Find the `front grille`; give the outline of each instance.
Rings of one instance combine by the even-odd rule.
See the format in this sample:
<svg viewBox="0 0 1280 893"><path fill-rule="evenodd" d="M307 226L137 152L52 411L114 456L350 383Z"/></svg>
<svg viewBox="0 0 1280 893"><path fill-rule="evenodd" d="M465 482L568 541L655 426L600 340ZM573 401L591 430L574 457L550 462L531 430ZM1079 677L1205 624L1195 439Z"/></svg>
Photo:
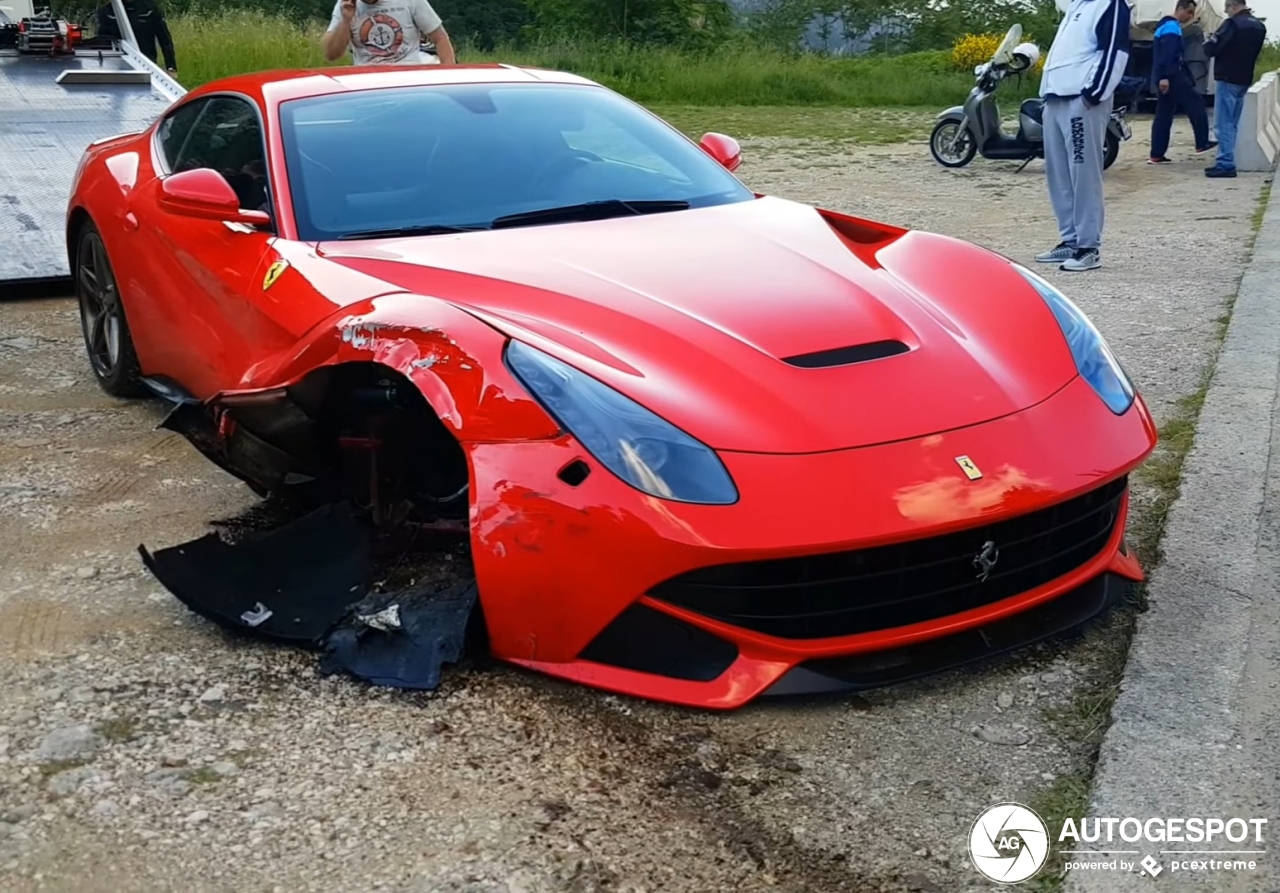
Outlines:
<svg viewBox="0 0 1280 893"><path fill-rule="evenodd" d="M664 601L737 626L783 638L808 639L858 634L936 619L1012 597L1063 576L1097 556L1113 534L1127 485L1127 476L1046 509L957 533L849 552L716 566L692 571L658 585L649 594ZM979 579L980 567L974 562L989 541L999 553L985 580Z"/></svg>

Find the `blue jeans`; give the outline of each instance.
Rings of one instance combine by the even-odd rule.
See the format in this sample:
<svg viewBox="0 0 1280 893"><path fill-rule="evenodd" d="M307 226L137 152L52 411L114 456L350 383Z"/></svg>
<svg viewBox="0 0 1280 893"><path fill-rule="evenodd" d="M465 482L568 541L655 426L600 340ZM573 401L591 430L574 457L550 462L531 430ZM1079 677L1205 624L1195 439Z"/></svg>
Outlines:
<svg viewBox="0 0 1280 893"><path fill-rule="evenodd" d="M1215 130L1219 145L1215 167L1232 171L1235 167L1234 152L1237 140L1239 122L1242 114L1245 97L1249 89L1248 86L1217 81L1215 87Z"/></svg>

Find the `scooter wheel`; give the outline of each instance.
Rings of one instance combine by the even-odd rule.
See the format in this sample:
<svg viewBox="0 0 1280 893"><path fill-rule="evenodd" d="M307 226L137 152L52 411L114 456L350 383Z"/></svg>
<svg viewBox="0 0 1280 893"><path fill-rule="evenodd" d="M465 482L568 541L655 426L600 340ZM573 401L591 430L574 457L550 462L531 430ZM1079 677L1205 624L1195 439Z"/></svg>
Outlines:
<svg viewBox="0 0 1280 893"><path fill-rule="evenodd" d="M968 129L961 130L961 121L954 119L946 119L938 122L932 132L930 140L930 150L935 160L944 167L957 168L965 166L975 157L977 150L976 140Z"/></svg>
<svg viewBox="0 0 1280 893"><path fill-rule="evenodd" d="M1117 159L1120 149L1120 140L1115 133L1108 130L1105 137L1104 147L1103 168L1105 170L1109 169Z"/></svg>

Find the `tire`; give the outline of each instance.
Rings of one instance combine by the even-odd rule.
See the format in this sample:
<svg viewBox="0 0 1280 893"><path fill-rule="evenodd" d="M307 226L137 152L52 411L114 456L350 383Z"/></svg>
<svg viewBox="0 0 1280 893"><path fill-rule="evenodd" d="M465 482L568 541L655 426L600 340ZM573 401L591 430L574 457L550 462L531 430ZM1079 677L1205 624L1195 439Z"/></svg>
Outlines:
<svg viewBox="0 0 1280 893"><path fill-rule="evenodd" d="M141 380L141 373L135 349L125 315L125 309L104 243L99 232L92 222L86 221L77 232L73 271L86 350L95 378L106 393L118 397L138 397L149 393Z"/></svg>
<svg viewBox="0 0 1280 893"><path fill-rule="evenodd" d="M935 125L930 138L930 150L933 157L940 165L949 168L960 168L972 161L977 151L976 141L968 130L961 134L954 151L948 148L961 124L957 119L944 119Z"/></svg>
<svg viewBox="0 0 1280 893"><path fill-rule="evenodd" d="M1120 149L1120 138L1108 128L1106 134L1104 146L1103 169L1108 170L1116 160Z"/></svg>

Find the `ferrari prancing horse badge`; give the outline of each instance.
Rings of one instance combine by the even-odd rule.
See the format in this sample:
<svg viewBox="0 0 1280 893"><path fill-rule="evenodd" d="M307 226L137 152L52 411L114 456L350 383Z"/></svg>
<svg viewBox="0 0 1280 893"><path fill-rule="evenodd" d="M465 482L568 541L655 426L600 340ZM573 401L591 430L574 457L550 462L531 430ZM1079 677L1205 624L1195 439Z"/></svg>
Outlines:
<svg viewBox="0 0 1280 893"><path fill-rule="evenodd" d="M287 261L283 260L278 260L271 265L266 274L263 281L263 290L266 291L275 283L289 265Z"/></svg>
<svg viewBox="0 0 1280 893"><path fill-rule="evenodd" d="M955 458L956 462L969 480L977 480L982 477L982 473L973 461L966 454Z"/></svg>

